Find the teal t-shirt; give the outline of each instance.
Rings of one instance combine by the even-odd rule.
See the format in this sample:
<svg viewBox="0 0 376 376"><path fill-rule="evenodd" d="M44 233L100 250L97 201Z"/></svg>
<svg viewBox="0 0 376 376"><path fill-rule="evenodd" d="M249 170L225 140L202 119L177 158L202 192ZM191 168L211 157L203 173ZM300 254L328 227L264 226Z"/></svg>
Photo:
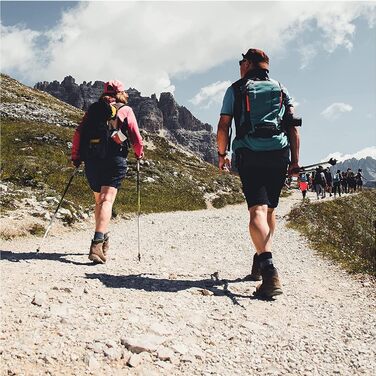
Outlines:
<svg viewBox="0 0 376 376"><path fill-rule="evenodd" d="M288 136L284 133L280 133L282 134L272 136L271 138L254 138L248 134L244 138L240 139L234 139L232 143L232 150L234 151L239 148L247 148L253 151L267 151L280 150L285 148L289 146ZM234 110L235 96L234 89L231 85L226 91L224 97L221 111L220 115L225 115L234 116ZM285 93L284 106L292 106L292 99L289 95L287 89L281 85L284 95Z"/></svg>

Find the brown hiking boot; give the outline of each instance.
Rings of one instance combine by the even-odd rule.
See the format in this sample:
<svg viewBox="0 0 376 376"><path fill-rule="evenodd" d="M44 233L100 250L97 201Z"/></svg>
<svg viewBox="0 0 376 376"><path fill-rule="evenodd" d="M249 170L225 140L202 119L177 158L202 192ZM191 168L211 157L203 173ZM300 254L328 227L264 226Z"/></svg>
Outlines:
<svg viewBox="0 0 376 376"><path fill-rule="evenodd" d="M282 290L280 281L278 275L277 268L268 269L261 271L262 279L262 283L256 287L256 291L254 292L254 296L261 298L269 299L275 296L282 294Z"/></svg>
<svg viewBox="0 0 376 376"><path fill-rule="evenodd" d="M102 249L105 259L107 258L109 251L109 236L105 234L103 245L103 248Z"/></svg>
<svg viewBox="0 0 376 376"><path fill-rule="evenodd" d="M92 240L90 250L89 256L88 258L95 263L99 263L103 264L106 262L106 258L103 252L103 245L104 241L102 240Z"/></svg>
<svg viewBox="0 0 376 376"><path fill-rule="evenodd" d="M261 276L261 270L259 261L257 253L255 253L253 257L253 262L251 272L252 273L248 275L243 279L246 281L259 281L262 279Z"/></svg>

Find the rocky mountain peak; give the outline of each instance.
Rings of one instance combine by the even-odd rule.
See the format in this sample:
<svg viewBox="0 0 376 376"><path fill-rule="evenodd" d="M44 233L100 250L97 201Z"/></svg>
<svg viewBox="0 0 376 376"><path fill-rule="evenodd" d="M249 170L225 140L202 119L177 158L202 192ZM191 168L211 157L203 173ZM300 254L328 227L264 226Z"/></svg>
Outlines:
<svg viewBox="0 0 376 376"><path fill-rule="evenodd" d="M71 76L66 76L63 81L62 80L61 86L65 87L69 87L77 84L75 84L75 79Z"/></svg>
<svg viewBox="0 0 376 376"><path fill-rule="evenodd" d="M127 92L129 96L129 103L136 115L140 128L153 133L159 133L163 130L167 138L194 153L206 161L215 164L216 158L215 136L210 125L199 120L185 107L178 104L172 94L168 92L161 93L158 101L156 94L146 97L142 96L140 91L134 88L129 88ZM48 82L38 82L34 88L48 93L63 101L83 110L87 110L91 103L95 102L103 92L104 82L100 81L90 82L85 81L81 84L77 84L72 76L66 76L60 84L58 81Z"/></svg>

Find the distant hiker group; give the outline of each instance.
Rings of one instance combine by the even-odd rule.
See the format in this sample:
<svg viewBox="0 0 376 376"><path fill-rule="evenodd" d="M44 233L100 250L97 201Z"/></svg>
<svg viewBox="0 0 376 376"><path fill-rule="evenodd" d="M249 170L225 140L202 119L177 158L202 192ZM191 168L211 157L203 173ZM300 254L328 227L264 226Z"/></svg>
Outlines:
<svg viewBox="0 0 376 376"><path fill-rule="evenodd" d="M231 124L233 119L235 124L235 137L232 144L236 157L234 162L238 169L249 211L249 232L256 251L254 255L251 271L246 280L263 281L256 289L255 296L262 298L270 298L282 293L281 283L272 258L272 239L276 224L275 212L287 171L289 175L299 172L299 156L300 140L298 128L301 124L301 119L294 116L293 101L285 87L279 82L269 77L269 58L266 53L258 49L249 49L239 62L240 78L227 89L224 97L218 127L217 138L219 169L227 171L231 168L228 153L231 147ZM86 176L95 198L95 230L89 253L89 259L96 263L105 263L108 257L109 244L108 227L111 215L111 210L119 187L127 172L126 158L131 144L137 159L143 158L143 144L132 108L127 106L127 95L121 82L117 81L110 81L105 84L104 92L97 102L91 105L74 134L71 161L77 169L84 161Z"/></svg>
<svg viewBox="0 0 376 376"><path fill-rule="evenodd" d="M362 169L358 169L357 173L354 173L350 167L345 171L337 170L333 175L329 167L325 169L321 166L320 166L310 173L301 172L299 175L298 182L300 190L302 191L303 199L305 199L307 191L310 190L316 193L317 200L325 198L328 193L330 197L334 196L334 198L343 194L354 193L362 190L365 179L362 172Z"/></svg>

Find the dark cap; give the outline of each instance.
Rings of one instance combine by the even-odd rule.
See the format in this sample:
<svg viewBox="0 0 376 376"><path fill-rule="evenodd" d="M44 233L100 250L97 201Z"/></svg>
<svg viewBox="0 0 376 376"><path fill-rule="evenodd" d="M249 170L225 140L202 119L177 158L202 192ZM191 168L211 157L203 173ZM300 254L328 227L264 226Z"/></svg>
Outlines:
<svg viewBox="0 0 376 376"><path fill-rule="evenodd" d="M248 50L246 54L242 54L243 58L248 60L250 61L256 66L262 69L269 69L269 58L266 54L266 53L259 49L252 49L252 48Z"/></svg>

